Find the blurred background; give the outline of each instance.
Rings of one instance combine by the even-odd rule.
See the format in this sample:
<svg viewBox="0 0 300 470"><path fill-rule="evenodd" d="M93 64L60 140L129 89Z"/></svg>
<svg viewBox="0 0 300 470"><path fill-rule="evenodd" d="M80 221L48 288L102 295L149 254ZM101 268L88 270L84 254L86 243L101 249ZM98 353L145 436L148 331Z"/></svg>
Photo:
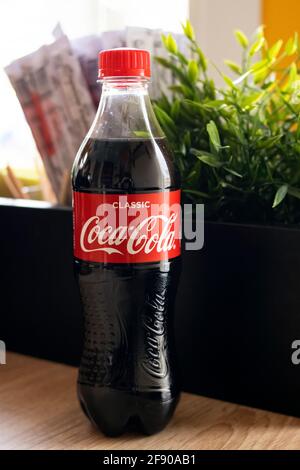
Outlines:
<svg viewBox="0 0 300 470"><path fill-rule="evenodd" d="M300 0L186 0L65 0L1 0L0 9L0 196L48 200L53 203L65 203L66 190L70 166L80 142L91 123L99 97L96 81L97 77L96 63L98 50L109 47L128 46L149 48L154 55L164 55L160 39L161 33L173 32L184 54L184 39L181 35L181 25L188 17L194 27L197 38L204 52L219 69L224 70L224 58L240 62L240 50L232 33L237 28L249 35L261 24L265 24L266 39L272 43L279 38L286 39L299 29ZM153 71L154 90L158 93L167 92L165 86L173 81L156 67ZM213 68L211 72L218 83L219 76Z"/></svg>

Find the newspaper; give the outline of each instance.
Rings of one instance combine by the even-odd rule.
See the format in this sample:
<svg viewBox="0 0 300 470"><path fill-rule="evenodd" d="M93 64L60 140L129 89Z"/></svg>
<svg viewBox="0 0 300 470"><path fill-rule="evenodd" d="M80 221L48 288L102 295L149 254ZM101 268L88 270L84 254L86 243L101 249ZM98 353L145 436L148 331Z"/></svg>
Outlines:
<svg viewBox="0 0 300 470"><path fill-rule="evenodd" d="M98 54L100 50L122 47L126 47L125 35L125 31L109 31L103 33L100 35L93 35L77 39L71 41L72 48L81 65L82 71L94 104L95 109L97 109L99 103L101 88L97 82L98 76Z"/></svg>
<svg viewBox="0 0 300 470"><path fill-rule="evenodd" d="M5 69L19 100L45 167L49 179L56 195L59 199L66 171L70 171L76 153L93 120L95 112L91 96L86 85L79 62L72 51L71 46L66 36L62 36L50 45L43 46L35 52L14 62Z"/></svg>

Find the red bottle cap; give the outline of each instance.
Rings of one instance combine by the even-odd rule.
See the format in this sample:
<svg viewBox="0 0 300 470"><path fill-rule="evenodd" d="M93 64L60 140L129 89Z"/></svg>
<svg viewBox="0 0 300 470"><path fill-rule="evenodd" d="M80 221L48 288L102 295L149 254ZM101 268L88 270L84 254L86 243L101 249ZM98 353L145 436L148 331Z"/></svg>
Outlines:
<svg viewBox="0 0 300 470"><path fill-rule="evenodd" d="M147 50L128 48L117 48L115 49L104 50L99 53L99 63L98 78L113 77L145 77L150 78L151 74L150 67L150 54Z"/></svg>

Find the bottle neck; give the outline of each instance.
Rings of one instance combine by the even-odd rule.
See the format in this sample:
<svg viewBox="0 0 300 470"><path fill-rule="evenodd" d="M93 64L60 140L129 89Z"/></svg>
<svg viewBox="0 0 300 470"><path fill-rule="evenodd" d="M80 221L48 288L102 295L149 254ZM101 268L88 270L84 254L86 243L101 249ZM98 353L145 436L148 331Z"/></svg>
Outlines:
<svg viewBox="0 0 300 470"><path fill-rule="evenodd" d="M102 88L101 97L96 117L92 126L90 137L100 139L111 139L115 138L122 139L135 139L160 138L164 136L163 132L155 116L148 92L148 79L124 78L106 79L102 81Z"/></svg>
<svg viewBox="0 0 300 470"><path fill-rule="evenodd" d="M149 82L148 79L124 78L110 78L101 80L102 86L102 96L104 97L107 95L116 94L120 95L125 94L139 94L148 95L148 86Z"/></svg>

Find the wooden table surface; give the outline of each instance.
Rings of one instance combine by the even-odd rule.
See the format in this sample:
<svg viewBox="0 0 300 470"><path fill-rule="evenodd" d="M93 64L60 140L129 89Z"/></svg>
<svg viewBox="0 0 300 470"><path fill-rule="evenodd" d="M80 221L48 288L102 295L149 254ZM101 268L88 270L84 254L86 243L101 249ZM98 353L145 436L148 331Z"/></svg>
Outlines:
<svg viewBox="0 0 300 470"><path fill-rule="evenodd" d="M0 449L104 449L108 450L143 449L151 450L210 449L300 449L300 419L285 416L184 393L173 419L167 428L159 434L150 437L128 434L118 438L107 438L93 428L80 410L77 400L75 387L77 372L75 368L8 352L6 365L0 365Z"/></svg>

